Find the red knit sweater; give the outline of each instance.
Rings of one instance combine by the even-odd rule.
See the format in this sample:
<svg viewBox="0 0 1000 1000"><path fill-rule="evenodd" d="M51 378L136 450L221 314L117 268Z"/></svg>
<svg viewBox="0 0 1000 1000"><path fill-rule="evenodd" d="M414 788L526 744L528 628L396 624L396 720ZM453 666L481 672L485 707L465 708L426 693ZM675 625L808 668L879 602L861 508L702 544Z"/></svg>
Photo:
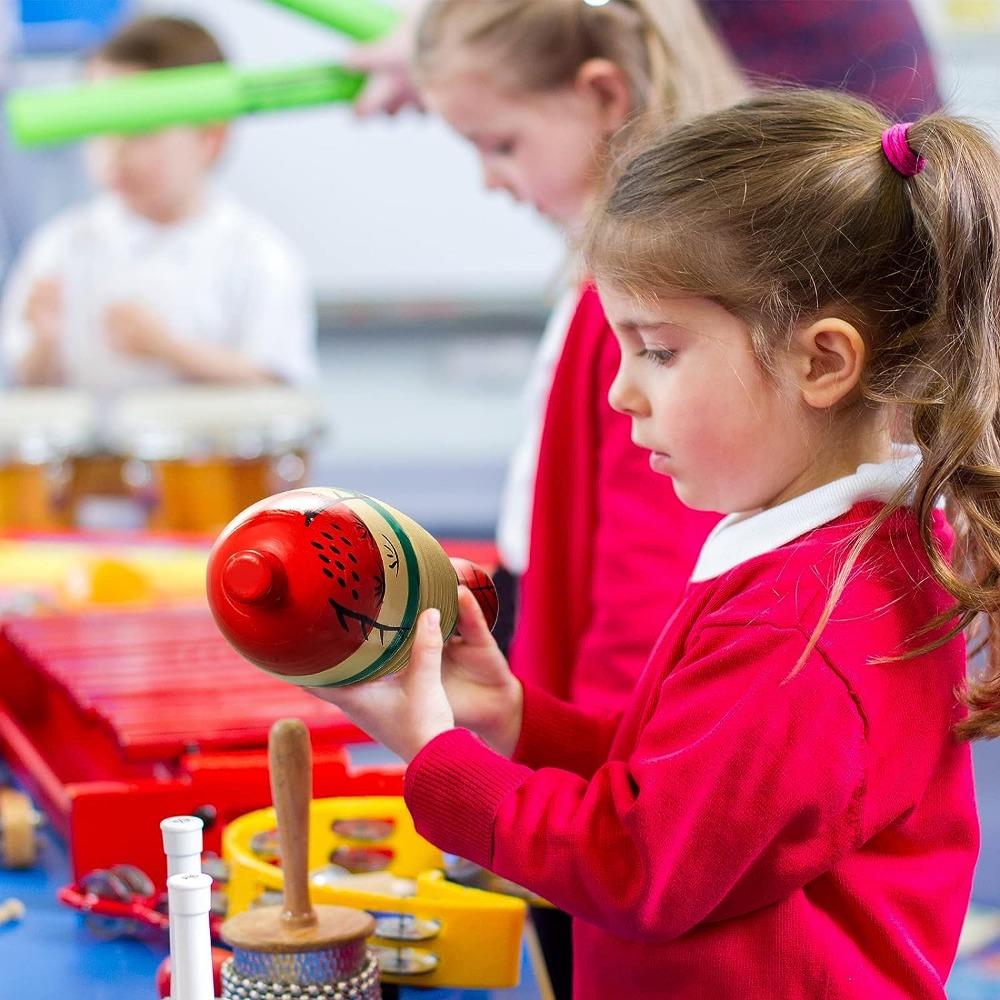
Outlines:
<svg viewBox="0 0 1000 1000"><path fill-rule="evenodd" d="M978 841L970 750L950 735L961 713L953 693L964 679L965 657L962 638L910 660L876 661L912 648L913 631L951 602L931 576L911 514L896 511L866 548L816 647L792 676L824 605L847 544L881 507L868 500L820 528L706 581L691 584L617 725L526 687L524 723L514 762L498 756L467 731L454 729L432 740L407 768L405 795L419 831L440 847L481 864L545 897L575 916L575 998L654 998L775 1000L942 998L970 894ZM937 525L939 541L948 544L943 517Z"/></svg>
<svg viewBox="0 0 1000 1000"><path fill-rule="evenodd" d="M516 675L582 707L615 712L626 703L666 618L676 607L702 545L719 516L690 510L678 501L669 478L651 471L647 453L631 443L631 418L612 410L606 398L619 364L620 351L595 290L583 288L555 370L546 406L533 496L529 564L521 583L517 624L509 656Z"/></svg>

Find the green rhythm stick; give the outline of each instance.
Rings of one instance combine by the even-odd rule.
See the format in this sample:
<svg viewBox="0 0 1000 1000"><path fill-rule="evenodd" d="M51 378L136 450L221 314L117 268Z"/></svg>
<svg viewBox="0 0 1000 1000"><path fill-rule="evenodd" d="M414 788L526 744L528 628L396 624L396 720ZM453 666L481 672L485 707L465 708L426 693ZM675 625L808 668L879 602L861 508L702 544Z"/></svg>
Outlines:
<svg viewBox="0 0 1000 1000"><path fill-rule="evenodd" d="M359 41L372 41L386 34L397 22L399 15L396 9L368 0L270 0L272 2L301 14L351 37Z"/></svg>
<svg viewBox="0 0 1000 1000"><path fill-rule="evenodd" d="M333 65L249 71L218 63L145 72L68 88L13 91L7 101L7 115L13 137L22 147L67 142L99 134L148 132L174 125L201 125L228 120L242 115L354 100L363 85L365 75Z"/></svg>

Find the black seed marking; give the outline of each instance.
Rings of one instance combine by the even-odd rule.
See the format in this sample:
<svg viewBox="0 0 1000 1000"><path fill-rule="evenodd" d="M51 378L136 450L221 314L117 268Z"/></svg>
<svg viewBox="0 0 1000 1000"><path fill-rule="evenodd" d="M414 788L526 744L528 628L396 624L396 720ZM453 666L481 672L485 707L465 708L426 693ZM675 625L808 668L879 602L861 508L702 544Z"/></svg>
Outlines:
<svg viewBox="0 0 1000 1000"><path fill-rule="evenodd" d="M328 602L335 612L339 623L344 630L348 630L347 620L352 619L359 622L364 640L367 640L370 634L375 631L379 632L381 642L384 644L386 633L408 633L412 627L413 623L404 623L398 626L385 625L353 610L345 608L329 597Z"/></svg>

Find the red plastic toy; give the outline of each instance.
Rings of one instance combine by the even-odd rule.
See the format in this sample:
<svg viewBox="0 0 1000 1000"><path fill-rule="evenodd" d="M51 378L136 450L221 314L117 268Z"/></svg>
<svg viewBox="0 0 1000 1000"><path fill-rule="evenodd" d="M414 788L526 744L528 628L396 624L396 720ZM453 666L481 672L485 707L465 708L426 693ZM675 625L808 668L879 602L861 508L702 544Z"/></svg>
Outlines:
<svg viewBox="0 0 1000 1000"><path fill-rule="evenodd" d="M112 938L140 935L144 929L149 928L166 932L169 925L165 892L158 892L150 878L140 869L132 865L123 864L92 871L73 884L57 889L57 897L60 902L84 914L84 922L91 931L101 937ZM212 935L216 940L223 918L223 914L213 914L210 919Z"/></svg>

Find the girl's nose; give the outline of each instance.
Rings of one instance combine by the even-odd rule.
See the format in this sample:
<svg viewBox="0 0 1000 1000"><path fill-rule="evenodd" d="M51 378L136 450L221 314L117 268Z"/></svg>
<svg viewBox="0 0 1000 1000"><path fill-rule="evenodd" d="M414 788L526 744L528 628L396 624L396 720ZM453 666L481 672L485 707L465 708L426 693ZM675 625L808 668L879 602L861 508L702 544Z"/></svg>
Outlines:
<svg viewBox="0 0 1000 1000"><path fill-rule="evenodd" d="M485 188L490 191L497 190L507 191L513 193L510 183L503 171L488 163L482 163L482 181Z"/></svg>
<svg viewBox="0 0 1000 1000"><path fill-rule="evenodd" d="M643 412L644 400L636 385L629 375L626 363L623 359L608 392L608 400L611 407L616 411L633 417L639 415Z"/></svg>

